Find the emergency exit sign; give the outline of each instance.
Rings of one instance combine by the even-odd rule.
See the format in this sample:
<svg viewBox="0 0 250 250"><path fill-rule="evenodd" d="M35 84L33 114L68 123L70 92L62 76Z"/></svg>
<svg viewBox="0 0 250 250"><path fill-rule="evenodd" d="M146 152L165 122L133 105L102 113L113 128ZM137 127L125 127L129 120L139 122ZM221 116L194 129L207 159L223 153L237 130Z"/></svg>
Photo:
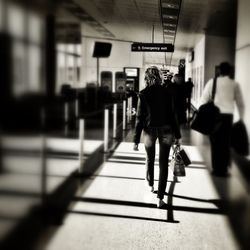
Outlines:
<svg viewBox="0 0 250 250"><path fill-rule="evenodd" d="M174 52L174 45L167 43L132 43L131 47L131 51L138 52Z"/></svg>

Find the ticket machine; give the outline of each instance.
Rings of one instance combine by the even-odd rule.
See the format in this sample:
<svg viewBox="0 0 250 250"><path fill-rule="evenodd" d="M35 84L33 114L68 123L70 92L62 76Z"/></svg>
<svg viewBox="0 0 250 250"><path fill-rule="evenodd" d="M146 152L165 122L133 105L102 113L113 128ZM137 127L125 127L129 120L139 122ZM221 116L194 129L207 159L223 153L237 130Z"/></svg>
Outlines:
<svg viewBox="0 0 250 250"><path fill-rule="evenodd" d="M126 90L131 90L137 92L139 91L139 68L133 67L126 67L124 68L124 72L126 75Z"/></svg>
<svg viewBox="0 0 250 250"><path fill-rule="evenodd" d="M110 71L102 71L101 74L101 87L106 90L111 92L112 90L112 72Z"/></svg>
<svg viewBox="0 0 250 250"><path fill-rule="evenodd" d="M122 72L116 72L115 75L115 89L117 93L125 93L126 91L126 77L125 73L121 71Z"/></svg>

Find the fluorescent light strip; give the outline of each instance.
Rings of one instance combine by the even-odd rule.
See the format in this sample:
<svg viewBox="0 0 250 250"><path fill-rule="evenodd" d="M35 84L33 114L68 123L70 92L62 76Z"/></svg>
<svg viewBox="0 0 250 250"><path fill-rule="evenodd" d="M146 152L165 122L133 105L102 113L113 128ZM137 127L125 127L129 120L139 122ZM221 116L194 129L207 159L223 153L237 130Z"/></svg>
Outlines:
<svg viewBox="0 0 250 250"><path fill-rule="evenodd" d="M163 26L169 27L176 28L177 25L175 24L163 23Z"/></svg>
<svg viewBox="0 0 250 250"><path fill-rule="evenodd" d="M174 35L165 35L164 33L164 39L169 39L167 40L174 39Z"/></svg>
<svg viewBox="0 0 250 250"><path fill-rule="evenodd" d="M173 30L169 30L165 29L164 32L165 33L169 33L173 34L177 31Z"/></svg>
<svg viewBox="0 0 250 250"><path fill-rule="evenodd" d="M162 7L165 8L178 9L179 9L179 5L177 4L163 3L162 2Z"/></svg>
<svg viewBox="0 0 250 250"><path fill-rule="evenodd" d="M166 39L165 38L164 43L168 43L173 44L173 40L170 40Z"/></svg>
<svg viewBox="0 0 250 250"><path fill-rule="evenodd" d="M177 16L169 15L163 14L163 18L175 20L177 20Z"/></svg>

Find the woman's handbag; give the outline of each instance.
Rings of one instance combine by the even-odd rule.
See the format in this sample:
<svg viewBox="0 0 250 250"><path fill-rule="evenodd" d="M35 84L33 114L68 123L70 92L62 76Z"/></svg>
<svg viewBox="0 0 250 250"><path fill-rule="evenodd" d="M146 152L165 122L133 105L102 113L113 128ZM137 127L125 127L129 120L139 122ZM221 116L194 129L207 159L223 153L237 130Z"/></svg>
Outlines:
<svg viewBox="0 0 250 250"><path fill-rule="evenodd" d="M239 121L233 124L232 130L232 134L231 143L232 147L235 151L235 152L239 154L239 155L246 156L249 154L249 143L247 131L246 127L243 121L239 120Z"/></svg>
<svg viewBox="0 0 250 250"><path fill-rule="evenodd" d="M216 89L216 84L217 78L214 78L213 85L212 94L212 98L206 103L200 106L200 108L194 114L193 118L191 122L191 128L203 134L208 135L212 134L216 129L217 125L219 124L220 112L219 108L214 104L214 100Z"/></svg>
<svg viewBox="0 0 250 250"><path fill-rule="evenodd" d="M173 153L172 158L170 162L170 168L172 169L174 176L178 176L181 177L186 176L185 166L189 165L191 162L186 153L187 152L183 151L185 150L180 148L180 145L176 145L175 148L173 145ZM185 163L186 161L186 165Z"/></svg>
<svg viewBox="0 0 250 250"><path fill-rule="evenodd" d="M179 153L180 156L185 166L187 166L191 164L191 162L186 152L183 148L180 148Z"/></svg>

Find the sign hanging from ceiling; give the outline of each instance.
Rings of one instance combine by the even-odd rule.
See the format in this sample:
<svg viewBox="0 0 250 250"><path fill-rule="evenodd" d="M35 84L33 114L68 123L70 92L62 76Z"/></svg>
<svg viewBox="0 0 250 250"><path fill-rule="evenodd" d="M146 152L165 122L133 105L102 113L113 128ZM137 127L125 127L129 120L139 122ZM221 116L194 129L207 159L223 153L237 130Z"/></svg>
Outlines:
<svg viewBox="0 0 250 250"><path fill-rule="evenodd" d="M132 43L131 47L131 51L136 52L174 52L174 46L173 44L165 43Z"/></svg>

